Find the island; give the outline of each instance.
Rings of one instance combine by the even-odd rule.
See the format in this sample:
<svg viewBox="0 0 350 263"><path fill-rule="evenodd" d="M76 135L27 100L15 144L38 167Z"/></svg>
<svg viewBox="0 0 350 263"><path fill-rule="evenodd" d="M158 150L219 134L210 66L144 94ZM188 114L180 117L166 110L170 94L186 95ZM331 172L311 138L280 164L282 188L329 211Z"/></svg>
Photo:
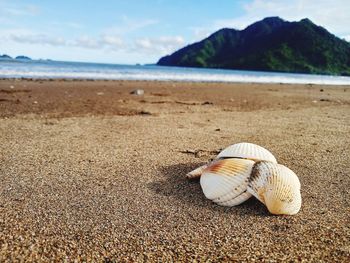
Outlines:
<svg viewBox="0 0 350 263"><path fill-rule="evenodd" d="M12 57L6 54L2 54L4 55L0 55L0 59L12 59Z"/></svg>
<svg viewBox="0 0 350 263"><path fill-rule="evenodd" d="M215 68L245 70L274 71L279 72L323 74L340 75L350 75L350 43L333 35L324 28L316 25L310 20L306 18L296 22L289 22L277 17L268 17L249 26L243 30L224 28L214 33L207 38L199 42L187 46L177 51L170 55L163 57L158 61L157 65L169 66L190 67Z"/></svg>
<svg viewBox="0 0 350 263"><path fill-rule="evenodd" d="M19 56L18 56L14 59L19 60L30 60L32 59L26 56L21 55Z"/></svg>

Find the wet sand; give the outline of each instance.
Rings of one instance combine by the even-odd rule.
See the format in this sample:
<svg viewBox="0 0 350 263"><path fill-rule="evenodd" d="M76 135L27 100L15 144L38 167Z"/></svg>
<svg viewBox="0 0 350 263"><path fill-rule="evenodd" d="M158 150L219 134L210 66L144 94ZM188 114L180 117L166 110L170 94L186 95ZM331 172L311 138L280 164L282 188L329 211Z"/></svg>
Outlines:
<svg viewBox="0 0 350 263"><path fill-rule="evenodd" d="M17 80L0 80L0 261L83 261L192 261L312 261L345 262L350 259L350 135L350 86L192 83L125 81ZM254 198L239 206L231 208L219 207L204 197L198 181L189 181L184 177L187 172L211 159L226 145L243 141L256 143L267 148L276 156L278 161L295 171L301 180L303 204L301 211L295 216L271 216L265 207ZM130 95L131 91L138 88L146 91L144 96Z"/></svg>

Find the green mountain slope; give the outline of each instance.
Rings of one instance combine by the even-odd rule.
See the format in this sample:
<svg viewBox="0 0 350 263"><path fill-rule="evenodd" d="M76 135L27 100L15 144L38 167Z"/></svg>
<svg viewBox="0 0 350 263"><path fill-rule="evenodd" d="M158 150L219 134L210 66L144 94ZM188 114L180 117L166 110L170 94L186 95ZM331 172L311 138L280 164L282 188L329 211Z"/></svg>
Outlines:
<svg viewBox="0 0 350 263"><path fill-rule="evenodd" d="M233 29L221 29L202 41L190 45L179 50L168 56L163 57L158 61L157 65L192 67L201 67L235 69L290 72L345 75L350 75L350 43L340 39L330 33L325 29L312 23L309 19L304 19L298 22L288 22L276 17L271 17L264 19L249 26L245 29L241 31Z"/></svg>

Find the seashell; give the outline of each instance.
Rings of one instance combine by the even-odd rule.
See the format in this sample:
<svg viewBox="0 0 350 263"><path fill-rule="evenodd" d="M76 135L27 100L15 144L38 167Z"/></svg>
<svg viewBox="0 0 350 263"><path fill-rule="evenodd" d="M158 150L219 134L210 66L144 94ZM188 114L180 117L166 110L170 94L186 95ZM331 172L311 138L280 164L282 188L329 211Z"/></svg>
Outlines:
<svg viewBox="0 0 350 263"><path fill-rule="evenodd" d="M245 191L236 197L230 200L225 201L221 202L215 202L219 205L224 206L228 206L230 207L238 205L244 202L249 199L252 196L253 195L246 191L248 190Z"/></svg>
<svg viewBox="0 0 350 263"><path fill-rule="evenodd" d="M250 143L242 142L243 143L239 143L231 145L226 148L220 152L216 158L216 159L223 158L239 158L250 159L256 161L269 161L273 163L277 163L276 158L266 149L258 145Z"/></svg>
<svg viewBox="0 0 350 263"><path fill-rule="evenodd" d="M244 143L239 143L231 145L226 148L219 153L215 160L226 158L237 158L250 159L256 161L269 161L277 164L276 158L266 149L256 144L248 143L242 142ZM201 166L186 174L186 177L190 179L199 178L202 174L204 170L211 163Z"/></svg>
<svg viewBox="0 0 350 263"><path fill-rule="evenodd" d="M300 182L296 174L291 170L285 166L269 162L263 161L255 164L249 179L248 187L248 191L263 203L266 205L270 213L277 214L294 215L300 210L301 206Z"/></svg>
<svg viewBox="0 0 350 263"><path fill-rule="evenodd" d="M186 177L189 179L193 179L201 177L201 176L203 172L208 166L210 164L205 164L186 174Z"/></svg>
<svg viewBox="0 0 350 263"><path fill-rule="evenodd" d="M251 197L251 194L247 192L248 179L252 171L255 162L251 160L232 158L228 159L222 159L213 161L203 172L202 176L200 178L200 184L204 194L207 198L220 205L231 206L238 205Z"/></svg>

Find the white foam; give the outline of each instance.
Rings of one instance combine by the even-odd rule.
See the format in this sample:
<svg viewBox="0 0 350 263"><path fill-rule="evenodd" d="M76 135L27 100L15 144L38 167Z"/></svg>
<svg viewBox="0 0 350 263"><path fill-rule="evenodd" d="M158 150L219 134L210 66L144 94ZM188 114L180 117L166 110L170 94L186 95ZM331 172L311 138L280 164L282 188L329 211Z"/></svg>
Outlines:
<svg viewBox="0 0 350 263"><path fill-rule="evenodd" d="M55 64L48 66L44 64L39 67L36 65L32 67L30 65L22 66L17 68L11 65L2 66L0 62L0 78L56 78L79 79L95 79L118 80L146 80L169 81L217 82L240 82L267 83L310 84L343 85L350 85L350 77L318 75L278 73L226 70L204 69L191 69L171 67L143 66L110 66L94 64L88 68L85 63L83 67L78 64L71 63L67 66L55 66Z"/></svg>

